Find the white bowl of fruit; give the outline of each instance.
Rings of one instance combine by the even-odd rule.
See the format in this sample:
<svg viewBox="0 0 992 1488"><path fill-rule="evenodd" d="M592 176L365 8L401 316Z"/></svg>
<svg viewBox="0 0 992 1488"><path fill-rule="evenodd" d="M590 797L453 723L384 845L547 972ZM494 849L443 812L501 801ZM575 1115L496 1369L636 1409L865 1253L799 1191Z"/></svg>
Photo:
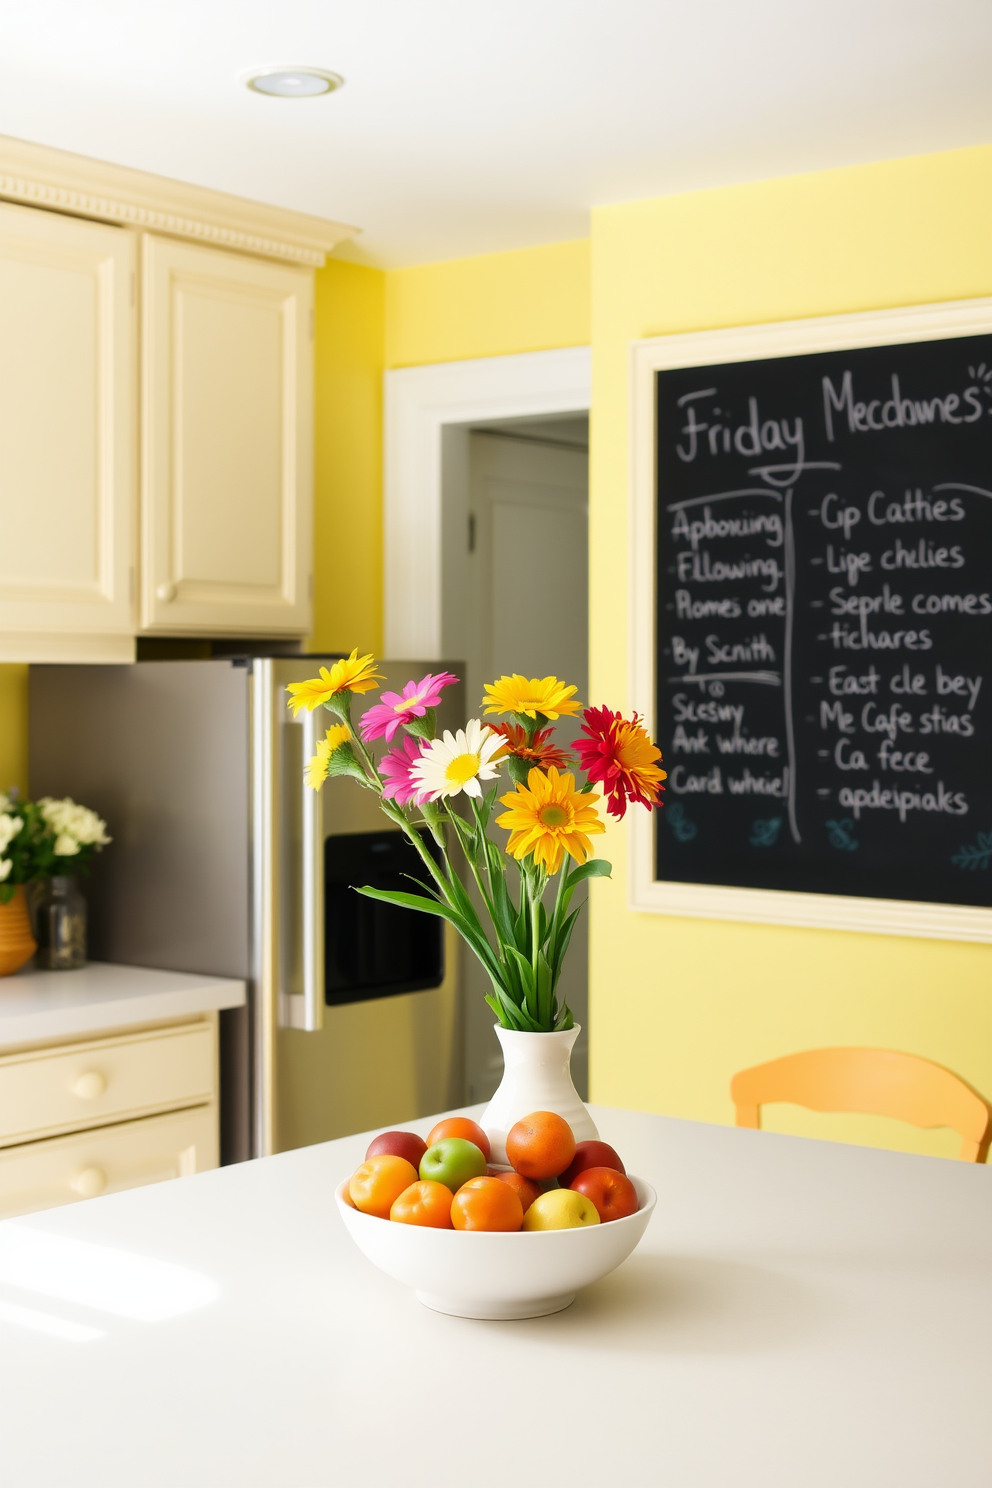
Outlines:
<svg viewBox="0 0 992 1488"><path fill-rule="evenodd" d="M420 1302L438 1311L462 1317L503 1320L541 1316L567 1308L580 1288L607 1275L627 1258L644 1234L657 1198L650 1185L626 1174L620 1157L606 1142L576 1142L567 1123L555 1113L535 1112L519 1121L506 1137L508 1168L489 1165L490 1141L480 1125L463 1116L444 1119L424 1139L408 1131L385 1132L371 1142L364 1162L336 1191L337 1204L349 1233L365 1256L391 1277L414 1288Z"/></svg>

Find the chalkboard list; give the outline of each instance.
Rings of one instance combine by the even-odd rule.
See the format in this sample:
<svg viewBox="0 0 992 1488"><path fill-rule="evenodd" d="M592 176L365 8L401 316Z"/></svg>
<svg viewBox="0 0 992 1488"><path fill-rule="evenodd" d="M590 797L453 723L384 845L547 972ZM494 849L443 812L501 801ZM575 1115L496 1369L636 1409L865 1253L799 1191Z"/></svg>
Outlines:
<svg viewBox="0 0 992 1488"><path fill-rule="evenodd" d="M658 816L657 877L662 880L985 906L992 896L992 335L661 371L657 376L657 732L669 775L663 811Z"/></svg>

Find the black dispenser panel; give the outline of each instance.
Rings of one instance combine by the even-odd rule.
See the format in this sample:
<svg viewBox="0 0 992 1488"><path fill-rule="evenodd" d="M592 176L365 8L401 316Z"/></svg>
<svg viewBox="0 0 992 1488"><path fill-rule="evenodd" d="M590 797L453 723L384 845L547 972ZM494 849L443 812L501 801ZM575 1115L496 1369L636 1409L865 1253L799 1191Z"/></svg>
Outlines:
<svg viewBox="0 0 992 1488"><path fill-rule="evenodd" d="M399 830L333 835L325 839L325 1002L332 1006L437 987L444 978L443 922L437 917L372 899L356 892L356 885L418 894L428 871L418 853ZM434 848L428 834L423 834L426 846Z"/></svg>

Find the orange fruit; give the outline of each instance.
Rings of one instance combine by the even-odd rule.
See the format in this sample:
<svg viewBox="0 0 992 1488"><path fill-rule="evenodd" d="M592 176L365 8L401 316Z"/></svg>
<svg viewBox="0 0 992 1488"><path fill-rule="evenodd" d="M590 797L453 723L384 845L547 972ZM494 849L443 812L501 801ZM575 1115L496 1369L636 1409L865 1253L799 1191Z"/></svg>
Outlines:
<svg viewBox="0 0 992 1488"><path fill-rule="evenodd" d="M452 1228L451 1208L452 1196L450 1189L444 1184L428 1180L416 1182L404 1190L392 1204L389 1215L392 1221L434 1228Z"/></svg>
<svg viewBox="0 0 992 1488"><path fill-rule="evenodd" d="M349 1195L357 1209L379 1218L388 1219L392 1205L404 1190L418 1181L417 1171L406 1159L393 1155L381 1155L366 1160L355 1171L349 1183Z"/></svg>
<svg viewBox="0 0 992 1488"><path fill-rule="evenodd" d="M576 1144L571 1129L566 1121L556 1113L539 1111L524 1117L512 1127L506 1138L507 1157L515 1170L526 1178L542 1180L556 1177L568 1167L574 1157Z"/></svg>
<svg viewBox="0 0 992 1488"><path fill-rule="evenodd" d="M492 1176L507 1184L519 1196L524 1214L542 1191L539 1185L515 1171L504 1171L493 1172Z"/></svg>
<svg viewBox="0 0 992 1488"><path fill-rule="evenodd" d="M516 1192L506 1183L497 1178L485 1176L469 1180L458 1189L451 1202L451 1219L455 1229L482 1231L518 1231L523 1223L523 1206Z"/></svg>
<svg viewBox="0 0 992 1488"><path fill-rule="evenodd" d="M465 1117L450 1117L442 1120L432 1129L427 1139L427 1148L446 1138L457 1137L471 1142L482 1151L488 1164L491 1154L491 1144L486 1132L477 1122Z"/></svg>

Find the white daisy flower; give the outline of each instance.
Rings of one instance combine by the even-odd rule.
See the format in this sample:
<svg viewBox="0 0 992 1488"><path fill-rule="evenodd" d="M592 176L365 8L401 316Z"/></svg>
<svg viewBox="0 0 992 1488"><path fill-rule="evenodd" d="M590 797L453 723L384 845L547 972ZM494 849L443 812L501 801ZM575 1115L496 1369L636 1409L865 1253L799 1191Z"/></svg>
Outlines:
<svg viewBox="0 0 992 1488"><path fill-rule="evenodd" d="M433 800L454 796L462 791L476 798L483 796L480 781L496 779L500 770L493 760L505 747L505 740L476 718L468 722L464 730L458 730L455 735L446 730L442 737L426 743L420 758L411 767L410 776L424 799Z"/></svg>
<svg viewBox="0 0 992 1488"><path fill-rule="evenodd" d="M0 858L0 882L5 881L11 871L13 864L12 859L4 859Z"/></svg>

